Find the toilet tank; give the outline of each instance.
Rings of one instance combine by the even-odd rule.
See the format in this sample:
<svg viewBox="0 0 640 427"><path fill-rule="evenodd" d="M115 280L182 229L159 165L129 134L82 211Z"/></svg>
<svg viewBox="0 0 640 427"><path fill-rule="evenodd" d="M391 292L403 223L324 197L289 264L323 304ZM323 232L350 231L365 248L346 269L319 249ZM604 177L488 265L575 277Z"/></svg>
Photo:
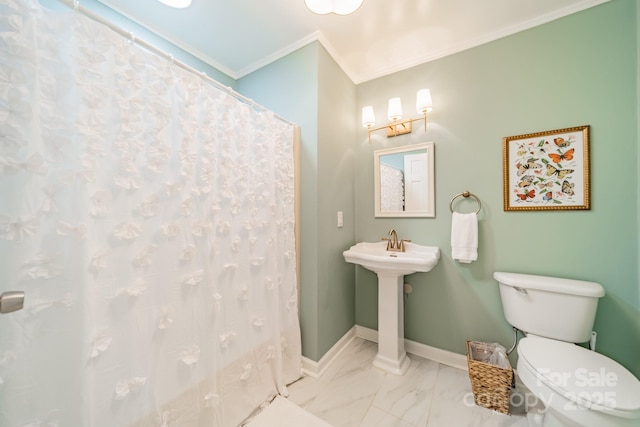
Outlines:
<svg viewBox="0 0 640 427"><path fill-rule="evenodd" d="M558 340L575 343L581 343L589 340L596 314L598 299L604 296L604 289L599 283L552 277L503 272L495 272L494 277L498 282L504 313L507 320L511 325L527 333Z"/></svg>

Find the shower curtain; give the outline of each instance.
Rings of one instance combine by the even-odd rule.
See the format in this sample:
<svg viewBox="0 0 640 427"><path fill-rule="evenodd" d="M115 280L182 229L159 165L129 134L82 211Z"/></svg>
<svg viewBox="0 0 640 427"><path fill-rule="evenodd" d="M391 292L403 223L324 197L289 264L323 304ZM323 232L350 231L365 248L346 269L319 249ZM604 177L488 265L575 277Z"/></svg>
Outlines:
<svg viewBox="0 0 640 427"><path fill-rule="evenodd" d="M404 175L403 171L399 169L384 163L380 163L380 182L381 212L400 212L404 211Z"/></svg>
<svg viewBox="0 0 640 427"><path fill-rule="evenodd" d="M285 385L300 376L301 348L298 320L294 226L293 125L210 84L202 77L140 47L133 41L76 11L54 12L42 8L37 0L4 0L0 5L0 291L23 290L26 295L24 310L0 316L0 425L8 427L36 426L113 427L235 426L269 396L286 393Z"/></svg>

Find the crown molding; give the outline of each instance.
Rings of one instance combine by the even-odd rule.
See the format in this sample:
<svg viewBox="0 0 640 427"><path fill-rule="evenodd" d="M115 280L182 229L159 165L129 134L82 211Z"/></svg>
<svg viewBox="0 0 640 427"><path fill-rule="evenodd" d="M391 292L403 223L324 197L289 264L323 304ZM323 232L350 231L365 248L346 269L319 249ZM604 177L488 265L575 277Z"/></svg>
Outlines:
<svg viewBox="0 0 640 427"><path fill-rule="evenodd" d="M97 0L99 2L138 25L148 30L196 58L204 62L233 79L237 80L254 72L261 68L278 60L313 42L319 42L355 85L404 70L473 48L553 21L604 3L610 2L612 0L587 0L519 24L504 28L482 36L466 40L448 48L426 54L396 65L378 68L370 72L356 73L350 65L341 56L328 40L321 31L316 31L277 51L272 53L249 65L238 70L232 70L199 50L185 44L179 40L173 38L160 28L144 24L112 4L109 0Z"/></svg>
<svg viewBox="0 0 640 427"><path fill-rule="evenodd" d="M511 26L507 27L491 33L464 41L449 48L427 54L403 63L389 67L380 68L370 73L351 76L355 84L359 84L397 72L401 71L473 48L530 29L590 8L605 3L612 1L610 0L585 0L585 1L527 21Z"/></svg>

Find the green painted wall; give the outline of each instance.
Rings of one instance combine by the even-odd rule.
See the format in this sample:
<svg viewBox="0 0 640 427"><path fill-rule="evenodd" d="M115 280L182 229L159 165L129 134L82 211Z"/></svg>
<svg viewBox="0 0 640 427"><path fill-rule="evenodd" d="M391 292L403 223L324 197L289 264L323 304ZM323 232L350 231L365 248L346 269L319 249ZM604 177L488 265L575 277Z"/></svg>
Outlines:
<svg viewBox="0 0 640 427"><path fill-rule="evenodd" d="M300 227L301 231L300 264L300 312L303 354L313 360L318 360L355 324L354 271L342 258L341 252L353 242L355 235L355 196L354 192L355 150L355 86L327 53L319 43L313 43L239 80L237 88L240 92L301 126L300 172L301 176ZM336 226L337 211L343 211L345 225L341 229Z"/></svg>
<svg viewBox="0 0 640 427"><path fill-rule="evenodd" d="M598 332L597 350L613 358L640 377L640 290L638 266L638 177L638 18L635 0L616 0L458 54L358 85L357 106L373 105L378 118L384 118L387 99L401 95L405 112L414 111L416 89L430 87L434 105L426 133L419 128L409 135L388 139L379 131L368 145L366 131L359 131L356 155L356 240L378 240L393 226L400 236L418 243L439 246L442 251L441 263L431 272L406 277L414 289L405 302L405 330L407 339L463 354L466 339L511 343L511 331L503 315L493 271L510 271L599 281L606 289L606 296L600 302L594 330ZM502 137L587 124L591 126L591 211L503 212ZM432 219L375 219L373 215L373 150L427 141L435 141L436 183L436 217ZM483 201L479 225L479 259L471 264L459 264L451 260L449 200L463 190L470 190ZM377 329L376 276L358 266L356 276L356 324Z"/></svg>
<svg viewBox="0 0 640 427"><path fill-rule="evenodd" d="M637 161L638 173L636 181L640 187L640 7L636 6L636 60L637 64L636 73L636 100L637 98L636 107L636 133L637 145ZM638 248L636 264L638 269L638 286L640 286L640 195L637 199L637 212L639 213L637 216L637 227L639 231L637 234ZM640 306L640 294L638 297L638 306Z"/></svg>
<svg viewBox="0 0 640 427"><path fill-rule="evenodd" d="M322 46L319 50L319 81L318 186L318 226L319 230L318 279L318 304L319 352L313 357L316 361L355 324L355 272L353 266L345 262L342 252L350 247L355 239L356 219L355 203L356 197L354 188L356 125L357 117L352 113L356 108L356 87ZM344 225L341 229L337 227L337 211L343 211Z"/></svg>

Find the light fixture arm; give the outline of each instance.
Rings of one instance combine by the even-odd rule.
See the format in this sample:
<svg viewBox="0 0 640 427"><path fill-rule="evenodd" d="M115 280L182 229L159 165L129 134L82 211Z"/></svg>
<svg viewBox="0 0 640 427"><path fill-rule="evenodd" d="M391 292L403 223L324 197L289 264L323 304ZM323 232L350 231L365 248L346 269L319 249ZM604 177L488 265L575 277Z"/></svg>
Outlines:
<svg viewBox="0 0 640 427"><path fill-rule="evenodd" d="M412 128L411 123L418 121L423 121L424 125L424 130L426 133L427 123L427 115L426 110L421 117L411 119L401 120L396 120L383 126L378 127L374 128L370 126L372 125L367 126L368 135L368 139L369 143L371 142L370 137L372 132L385 129L387 130L387 137L393 137L412 132ZM398 130L400 126L402 129Z"/></svg>

